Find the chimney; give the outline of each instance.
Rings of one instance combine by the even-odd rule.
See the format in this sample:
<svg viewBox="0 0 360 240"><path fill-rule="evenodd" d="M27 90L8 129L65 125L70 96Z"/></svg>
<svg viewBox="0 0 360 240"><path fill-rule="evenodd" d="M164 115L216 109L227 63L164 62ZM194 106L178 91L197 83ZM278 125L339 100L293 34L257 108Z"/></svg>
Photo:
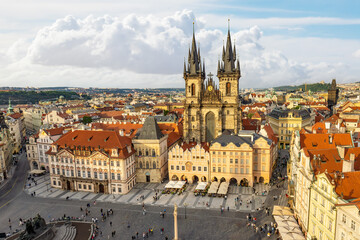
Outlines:
<svg viewBox="0 0 360 240"><path fill-rule="evenodd" d="M350 160L343 160L343 163L342 172L351 172L355 171L354 167L355 159L355 155L356 154L352 153L350 155Z"/></svg>
<svg viewBox="0 0 360 240"><path fill-rule="evenodd" d="M342 146L337 146L338 152L341 159L344 159L345 152L345 148Z"/></svg>

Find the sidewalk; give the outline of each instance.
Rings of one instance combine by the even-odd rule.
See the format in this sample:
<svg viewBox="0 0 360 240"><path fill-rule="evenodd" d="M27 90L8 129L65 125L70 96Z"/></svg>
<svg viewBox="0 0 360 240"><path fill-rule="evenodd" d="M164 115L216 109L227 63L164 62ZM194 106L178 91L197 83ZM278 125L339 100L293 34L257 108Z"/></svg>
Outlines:
<svg viewBox="0 0 360 240"><path fill-rule="evenodd" d="M17 165L12 165L10 169L7 173L7 179L6 179L2 182L0 184L0 190L7 185L7 184L12 178L16 169Z"/></svg>

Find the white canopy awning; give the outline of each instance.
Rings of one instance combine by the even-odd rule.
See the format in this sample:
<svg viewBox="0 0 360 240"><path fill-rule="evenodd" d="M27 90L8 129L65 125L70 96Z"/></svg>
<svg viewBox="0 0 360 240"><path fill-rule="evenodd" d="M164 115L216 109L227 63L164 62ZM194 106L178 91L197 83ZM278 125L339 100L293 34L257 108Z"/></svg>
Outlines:
<svg viewBox="0 0 360 240"><path fill-rule="evenodd" d="M186 182L184 181L179 181L175 184L174 188L179 189L183 187L184 186Z"/></svg>
<svg viewBox="0 0 360 240"><path fill-rule="evenodd" d="M170 182L166 184L165 188L174 188L174 187L176 183L176 181L168 181Z"/></svg>
<svg viewBox="0 0 360 240"><path fill-rule="evenodd" d="M207 182L199 182L199 183L196 188L195 190L204 190L206 188L207 184Z"/></svg>
<svg viewBox="0 0 360 240"><path fill-rule="evenodd" d="M273 216L278 226L278 228L279 232L283 239L288 239L305 240L305 238L298 224L293 216L286 215L278 216L275 215Z"/></svg>
<svg viewBox="0 0 360 240"><path fill-rule="evenodd" d="M227 194L229 185L230 184L226 182L222 182L220 185L219 189L217 193L218 194L224 195Z"/></svg>
<svg viewBox="0 0 360 240"><path fill-rule="evenodd" d="M41 174L45 173L45 170L41 170L35 169L29 172L31 174Z"/></svg>
<svg viewBox="0 0 360 240"><path fill-rule="evenodd" d="M219 182L212 182L208 191L208 194L213 194L217 192L219 186Z"/></svg>

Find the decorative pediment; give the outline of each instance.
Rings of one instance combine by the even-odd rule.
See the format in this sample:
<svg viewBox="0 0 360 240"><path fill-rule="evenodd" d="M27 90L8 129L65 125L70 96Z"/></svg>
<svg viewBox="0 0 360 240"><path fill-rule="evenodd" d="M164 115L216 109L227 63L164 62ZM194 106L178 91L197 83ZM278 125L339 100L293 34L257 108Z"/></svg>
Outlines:
<svg viewBox="0 0 360 240"><path fill-rule="evenodd" d="M104 159L102 160L108 159L108 157L105 153L96 151L92 153L89 157L92 158L101 159L99 160Z"/></svg>
<svg viewBox="0 0 360 240"><path fill-rule="evenodd" d="M60 150L58 154L57 155L57 156L62 157L74 157L74 155L67 149L63 149L61 150Z"/></svg>

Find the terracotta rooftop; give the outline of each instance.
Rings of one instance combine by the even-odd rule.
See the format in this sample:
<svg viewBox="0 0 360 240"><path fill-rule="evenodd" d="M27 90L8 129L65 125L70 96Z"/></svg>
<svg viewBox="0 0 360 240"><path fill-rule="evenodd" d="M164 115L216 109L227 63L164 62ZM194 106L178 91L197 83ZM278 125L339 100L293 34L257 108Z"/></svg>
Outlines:
<svg viewBox="0 0 360 240"><path fill-rule="evenodd" d="M300 142L301 148L314 149L327 149L336 148L336 146L353 146L351 136L349 133L345 133L323 134L303 134L303 132L300 136Z"/></svg>
<svg viewBox="0 0 360 240"><path fill-rule="evenodd" d="M341 173L334 174L336 173L329 173L328 175L332 181L333 180L334 180L335 188L335 192L344 199L347 200L354 200L360 198L360 188L358 187L360 184L360 171L357 171L353 172L349 172Z"/></svg>

